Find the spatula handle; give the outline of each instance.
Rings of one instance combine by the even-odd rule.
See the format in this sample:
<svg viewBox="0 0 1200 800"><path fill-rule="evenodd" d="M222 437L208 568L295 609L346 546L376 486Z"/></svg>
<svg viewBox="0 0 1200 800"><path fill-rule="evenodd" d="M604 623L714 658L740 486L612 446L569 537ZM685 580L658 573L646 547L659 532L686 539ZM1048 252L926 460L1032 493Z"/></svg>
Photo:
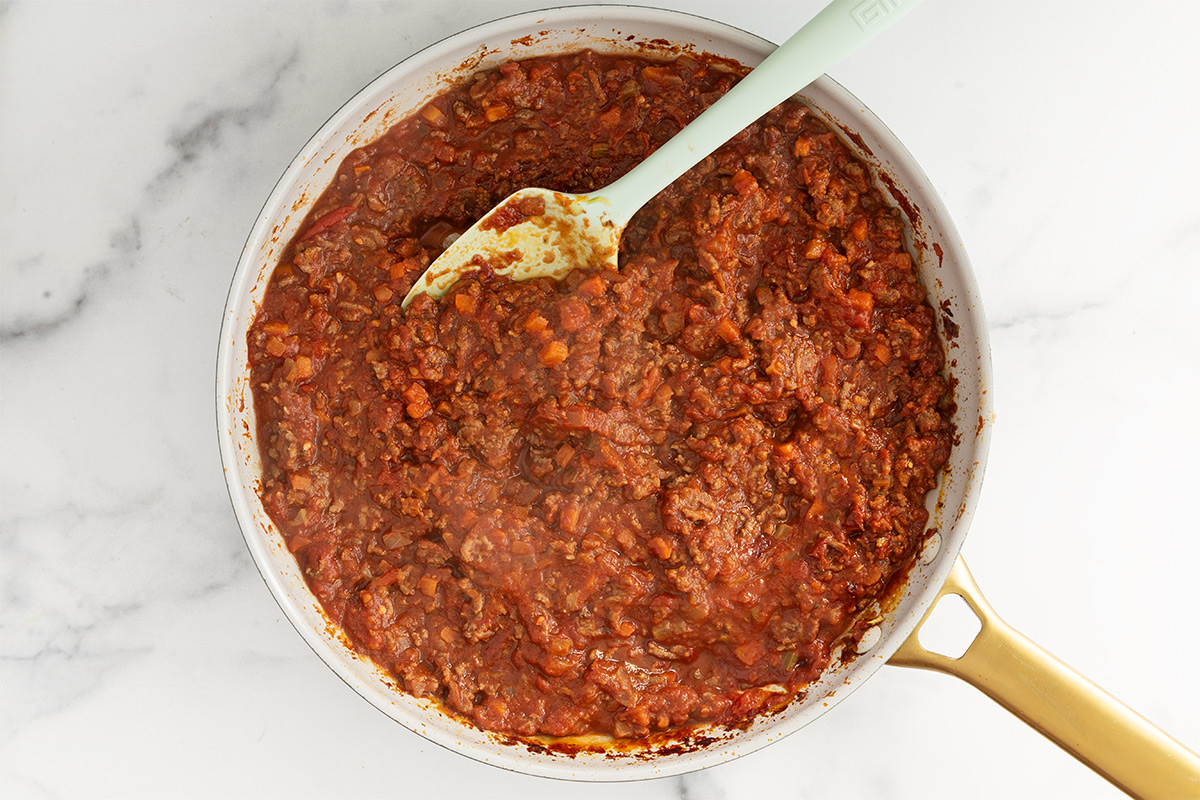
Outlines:
<svg viewBox="0 0 1200 800"><path fill-rule="evenodd" d="M608 187L593 194L605 198L614 207L614 216L626 222L643 205L685 172L768 111L806 86L839 61L890 27L923 0L833 0L730 91L631 171Z"/></svg>

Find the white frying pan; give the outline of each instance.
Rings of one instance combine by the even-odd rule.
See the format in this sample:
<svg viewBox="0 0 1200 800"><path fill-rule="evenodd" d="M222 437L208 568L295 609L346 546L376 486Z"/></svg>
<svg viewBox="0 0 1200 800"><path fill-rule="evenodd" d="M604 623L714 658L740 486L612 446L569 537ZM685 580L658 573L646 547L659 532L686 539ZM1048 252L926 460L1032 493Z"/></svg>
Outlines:
<svg viewBox="0 0 1200 800"><path fill-rule="evenodd" d="M352 688L387 715L428 739L483 762L526 773L579 780L610 781L679 774L728 761L784 737L825 713L887 662L946 671L970 681L1126 791L1139 796L1200 797L1200 759L998 620L986 605L958 556L970 522L983 474L992 419L987 331L976 284L956 230L921 169L886 127L851 94L825 76L800 93L876 172L877 182L911 221L911 243L938 318L955 387L957 441L938 489L928 500L933 534L903 589L886 605L875 632L863 638L860 657L831 666L801 700L742 729L705 729L689 741L583 750L533 746L482 731L442 712L436 704L403 694L383 671L356 653L322 611L258 498L261 475L245 339L276 261L346 154L373 139L466 73L507 60L590 48L610 52L706 52L754 66L774 49L770 43L733 27L677 12L622 6L582 6L513 16L461 32L419 52L379 77L338 110L295 158L265 204L245 246L232 283L222 327L217 376L218 431L227 484L239 523L257 567L287 617L317 654ZM915 633L942 593L961 594L981 618L982 629L962 658L950 659L923 650Z"/></svg>

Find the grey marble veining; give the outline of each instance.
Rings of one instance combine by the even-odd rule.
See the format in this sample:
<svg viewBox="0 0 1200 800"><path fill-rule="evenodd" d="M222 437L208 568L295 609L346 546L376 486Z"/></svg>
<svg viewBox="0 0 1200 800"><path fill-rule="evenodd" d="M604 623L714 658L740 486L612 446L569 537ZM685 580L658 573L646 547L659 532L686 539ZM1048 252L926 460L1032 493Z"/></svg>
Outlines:
<svg viewBox="0 0 1200 800"><path fill-rule="evenodd" d="M324 667L287 623L252 566L229 506L215 440L213 383L217 338L229 282L250 226L277 179L310 135L353 93L402 58L462 27L551 4L534 0L386 2L176 2L0 0L0 563L0 797L284 797L364 795L529 797L738 798L1118 797L1116 791L973 690L943 676L886 668L818 722L763 750L699 774L616 786L568 785L502 772L433 746L372 709ZM1200 747L1200 692L1192 674L1200 645L1187 635L1200 561L1200 532L1192 521L1200 422L1187 404L1200 390L1194 308L1200 295L1197 137L1200 112L1190 98L1200 52L1191 42L1200 7L1165 1L1139 4L958 3L930 0L891 34L830 72L896 130L945 198L976 268L992 330L997 418L987 480L965 554L989 599L1009 621L1193 748ZM780 40L820 4L660 0Z"/></svg>

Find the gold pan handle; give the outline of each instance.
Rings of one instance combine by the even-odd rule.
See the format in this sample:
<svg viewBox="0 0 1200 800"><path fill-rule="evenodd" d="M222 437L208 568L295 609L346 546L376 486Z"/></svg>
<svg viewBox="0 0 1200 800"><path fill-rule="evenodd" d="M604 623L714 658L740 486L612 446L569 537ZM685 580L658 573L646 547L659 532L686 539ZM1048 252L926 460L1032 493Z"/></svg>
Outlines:
<svg viewBox="0 0 1200 800"><path fill-rule="evenodd" d="M894 665L943 671L970 683L1131 796L1145 799L1179 800L1200 798L1200 759L1195 754L1004 622L987 603L961 557L957 559L947 580L930 610L888 662ZM926 650L917 638L937 602L948 593L960 596L978 617L982 627L965 652L957 659Z"/></svg>

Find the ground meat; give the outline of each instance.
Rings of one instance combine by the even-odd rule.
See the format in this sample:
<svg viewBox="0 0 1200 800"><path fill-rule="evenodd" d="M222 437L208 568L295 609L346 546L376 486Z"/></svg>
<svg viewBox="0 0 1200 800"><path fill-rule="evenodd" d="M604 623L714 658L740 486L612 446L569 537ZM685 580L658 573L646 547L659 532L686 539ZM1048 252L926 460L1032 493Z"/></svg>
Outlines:
<svg viewBox="0 0 1200 800"><path fill-rule="evenodd" d="M638 213L622 240L619 270L579 267L564 280L511 281L481 272L461 281L440 301L420 296L405 313L399 302L446 242L514 190L529 185L568 191L592 191L624 173L735 83L737 73L687 56L671 63L585 53L505 64L475 76L347 158L277 267L248 338L263 470L262 498L327 613L357 647L417 695L433 697L485 729L519 735L604 733L627 738L699 723L735 723L796 696L828 665L832 643L910 562L926 531L924 502L951 450L950 396L932 313L903 240L903 221L871 185L869 172L803 104L785 102L689 172Z"/></svg>

